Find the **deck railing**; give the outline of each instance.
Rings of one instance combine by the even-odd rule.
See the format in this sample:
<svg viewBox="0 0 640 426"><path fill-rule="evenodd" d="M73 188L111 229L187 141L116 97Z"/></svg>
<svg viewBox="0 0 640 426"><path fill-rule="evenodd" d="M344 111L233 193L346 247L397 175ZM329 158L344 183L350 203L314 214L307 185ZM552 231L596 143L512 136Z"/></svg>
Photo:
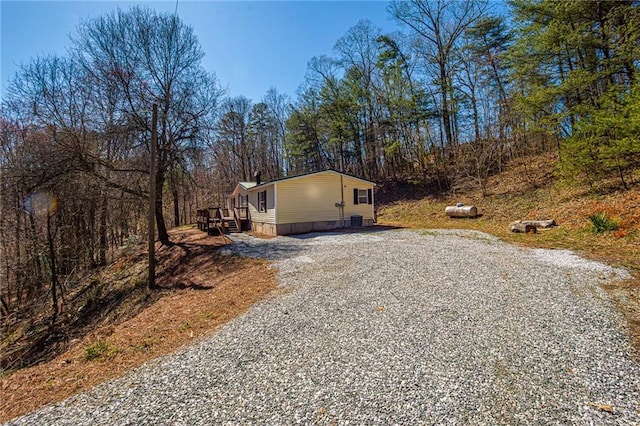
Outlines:
<svg viewBox="0 0 640 426"><path fill-rule="evenodd" d="M204 209L198 209L197 214L197 228L203 231L208 231L215 228L219 228L224 231L227 226L225 221L234 220L237 230L243 230L243 226L249 219L249 211L248 207L236 207L232 209L217 207Z"/></svg>
<svg viewBox="0 0 640 426"><path fill-rule="evenodd" d="M241 220L248 220L249 218L248 207L235 207L234 210L235 217L236 217Z"/></svg>

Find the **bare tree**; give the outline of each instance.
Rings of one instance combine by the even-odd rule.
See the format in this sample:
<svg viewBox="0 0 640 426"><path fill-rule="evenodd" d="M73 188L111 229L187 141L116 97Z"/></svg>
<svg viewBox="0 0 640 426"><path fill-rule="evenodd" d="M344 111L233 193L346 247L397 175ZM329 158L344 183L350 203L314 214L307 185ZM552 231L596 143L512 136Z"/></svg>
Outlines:
<svg viewBox="0 0 640 426"><path fill-rule="evenodd" d="M290 113L290 109L287 96L278 92L275 88L270 88L265 95L262 102L267 106L267 111L270 117L272 128L272 132L270 140L270 149L272 157L272 166L278 173L272 177L276 178L281 177L282 173L286 173L289 167L286 161L285 147L286 131L286 122Z"/></svg>
<svg viewBox="0 0 640 426"><path fill-rule="evenodd" d="M246 181L250 179L254 170L256 146L253 140L248 135L251 106L251 102L248 98L241 96L228 99L222 103L221 115L216 126L216 138L214 150L221 166L227 169L230 174L231 182L239 180Z"/></svg>
<svg viewBox="0 0 640 426"><path fill-rule="evenodd" d="M169 239L163 213L163 195L164 183L170 171L188 155L199 140L199 135L216 109L221 92L215 81L215 77L202 69L200 63L204 54L191 27L187 26L174 15L160 14L144 7L136 7L126 12L121 10L83 23L78 30L78 36L74 38L75 56L94 82L100 85L113 86L124 98L117 113L119 121L132 123L136 129L150 135L150 108L153 103L159 104L158 152L156 178L156 201L155 212L160 242L168 243ZM151 140L147 136L146 145Z"/></svg>
<svg viewBox="0 0 640 426"><path fill-rule="evenodd" d="M441 104L440 111L447 145L456 144L457 140L455 128L455 109L452 84L453 72L452 56L460 38L468 28L482 16L486 7L486 1L428 0L413 0L408 2L400 1L394 1L389 8L390 13L400 22L408 26L422 43L422 51L427 64L434 63L437 67L437 75L436 84L438 85Z"/></svg>

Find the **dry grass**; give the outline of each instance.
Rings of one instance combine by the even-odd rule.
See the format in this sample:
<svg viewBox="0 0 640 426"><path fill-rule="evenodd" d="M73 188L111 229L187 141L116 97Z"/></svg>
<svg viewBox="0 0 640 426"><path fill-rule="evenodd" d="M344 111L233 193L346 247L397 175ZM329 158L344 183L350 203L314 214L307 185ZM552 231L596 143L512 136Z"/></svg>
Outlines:
<svg viewBox="0 0 640 426"><path fill-rule="evenodd" d="M230 320L238 316L276 287L275 272L263 261L218 255L217 248L227 243L222 237L212 237L193 229L172 231L172 240L177 244L171 247L156 247L162 266L158 272L158 284L162 287L161 298L134 317L124 322L104 325L74 344L69 350L49 362L18 371L2 379L2 407L0 422L28 412L51 402L59 401L109 379L117 377L151 359L174 351L181 346L202 338ZM110 269L111 273L137 267L136 263L127 265L121 263Z"/></svg>
<svg viewBox="0 0 640 426"><path fill-rule="evenodd" d="M378 221L383 224L422 228L452 228L475 229L490 233L510 242L553 248L565 248L575 250L586 256L593 257L640 272L640 181L640 173L633 180L634 188L627 191L612 190L604 194L593 193L586 188L564 187L556 183L552 173L555 158L551 153L531 159L525 164L516 164L490 181L490 194L484 198L479 191L439 198L428 197L420 200L401 201L379 208ZM509 231L508 224L519 219L554 219L561 226L549 231L543 231L536 234L514 234ZM601 211L605 212L619 224L619 231L600 234L590 233L588 216ZM477 206L481 217L474 219L452 219L444 215L445 206L458 203Z"/></svg>
<svg viewBox="0 0 640 426"><path fill-rule="evenodd" d="M383 224L419 228L453 228L474 229L492 234L506 241L525 246L574 250L583 256L628 268L635 278L629 282L605 286L627 319L635 346L640 348L640 170L630 177L632 189L624 191L614 187L615 181L594 190L587 187L564 186L554 180L553 169L556 158L554 154L545 154L512 164L501 174L491 179L488 196L483 197L479 190L442 198L429 197L419 200L402 200L380 208L378 212L378 221ZM560 226L533 234L515 234L510 232L507 225L518 219L554 219ZM589 215L603 211L618 224L618 231L595 234L590 231ZM477 206L481 217L474 219L451 219L444 215L445 206L459 203Z"/></svg>

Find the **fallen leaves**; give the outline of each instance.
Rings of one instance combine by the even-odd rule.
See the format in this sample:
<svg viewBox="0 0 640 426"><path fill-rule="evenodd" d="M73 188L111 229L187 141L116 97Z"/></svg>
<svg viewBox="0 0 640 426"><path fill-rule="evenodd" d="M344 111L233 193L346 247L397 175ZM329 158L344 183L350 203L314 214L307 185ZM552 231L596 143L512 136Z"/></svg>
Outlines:
<svg viewBox="0 0 640 426"><path fill-rule="evenodd" d="M607 412L613 414L614 412L614 408L612 405L591 402L587 404L590 405L588 406L595 408L600 411Z"/></svg>

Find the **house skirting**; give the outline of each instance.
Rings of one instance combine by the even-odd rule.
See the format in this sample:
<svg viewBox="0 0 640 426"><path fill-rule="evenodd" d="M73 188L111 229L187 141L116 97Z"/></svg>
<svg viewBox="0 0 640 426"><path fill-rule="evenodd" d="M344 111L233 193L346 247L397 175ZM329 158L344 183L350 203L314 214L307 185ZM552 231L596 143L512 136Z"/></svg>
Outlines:
<svg viewBox="0 0 640 426"><path fill-rule="evenodd" d="M346 220L342 223L339 221L322 221L295 223L279 224L256 222L252 222L252 231L262 234L275 236L276 235L301 234L316 231L322 231L342 228L350 226L350 221ZM362 222L363 226L373 226L373 219L369 219L363 218Z"/></svg>

